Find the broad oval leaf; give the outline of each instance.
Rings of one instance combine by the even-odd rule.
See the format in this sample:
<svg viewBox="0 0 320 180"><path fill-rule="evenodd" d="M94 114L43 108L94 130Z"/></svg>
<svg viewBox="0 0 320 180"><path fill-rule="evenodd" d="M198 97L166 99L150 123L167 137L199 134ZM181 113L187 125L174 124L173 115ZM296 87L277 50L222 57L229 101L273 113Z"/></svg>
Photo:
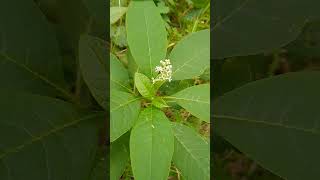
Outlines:
<svg viewBox="0 0 320 180"><path fill-rule="evenodd" d="M296 39L306 22L315 18L319 18L320 14L317 8L320 4L310 0L305 1L295 0L284 0L280 2L275 0L267 1L234 0L229 0L227 1L216 1L213 6L214 8L213 12L212 43L213 52L211 57L214 59L255 54L273 50L281 47ZM304 8L304 12L300 10Z"/></svg>
<svg viewBox="0 0 320 180"><path fill-rule="evenodd" d="M106 117L98 114L80 115L72 105L63 101L42 96L23 94L13 94L1 92L0 111L1 116L0 121L0 180L19 179L50 180L54 179L65 180L85 180L89 177L98 142L98 126L97 122L102 120Z"/></svg>
<svg viewBox="0 0 320 180"><path fill-rule="evenodd" d="M132 91L129 82L129 75L127 70L123 65L117 58L115 55L111 54L110 55L110 79L111 89L114 90L120 90L130 92Z"/></svg>
<svg viewBox="0 0 320 180"><path fill-rule="evenodd" d="M150 78L155 74L154 69L166 55L167 41L167 34L164 23L160 14L159 9L155 5L153 1L131 1L128 9L126 17L127 37L129 47L132 55L139 68L139 72L141 72L146 75Z"/></svg>
<svg viewBox="0 0 320 180"><path fill-rule="evenodd" d="M240 150L259 162L263 167L268 169L286 179L300 180L301 179L318 179L320 175L318 168L319 157L314 155L320 151L320 145L318 141L320 137L319 128L319 120L320 84L315 82L320 82L320 72L300 72L298 73L291 73L257 81L251 83L227 93L215 101L213 105L214 131L218 133Z"/></svg>
<svg viewBox="0 0 320 180"><path fill-rule="evenodd" d="M172 51L169 57L172 63L173 68L173 72L172 76L173 80L191 79L195 77L200 76L210 65L210 33L209 29L205 29L207 30L202 30L191 34L187 36L176 45Z"/></svg>
<svg viewBox="0 0 320 180"><path fill-rule="evenodd" d="M202 84L200 85L192 86L166 98L175 100L177 103L193 115L197 117L201 120L208 122L210 122L210 85L208 84Z"/></svg>
<svg viewBox="0 0 320 180"><path fill-rule="evenodd" d="M130 143L130 151L131 163L133 172L135 179L139 179L144 180L144 179L161 180L165 180L168 178L170 166L174 148L174 139L172 130L170 122L162 111L152 107L149 107L141 112L138 120L131 132Z"/></svg>
<svg viewBox="0 0 320 180"><path fill-rule="evenodd" d="M110 153L110 180L119 180L124 171L127 164L129 160L129 134L126 134L112 143L111 142Z"/></svg>
<svg viewBox="0 0 320 180"><path fill-rule="evenodd" d="M82 35L80 39L79 46L79 57L80 67L84 80L88 86L92 94L99 104L107 111L108 105L107 101L109 89L108 84L108 78L107 63L108 55L106 43L102 40L88 35Z"/></svg>
<svg viewBox="0 0 320 180"><path fill-rule="evenodd" d="M137 88L139 92L143 97L150 98L154 96L155 94L155 90L153 85L148 77L143 74L139 73L135 73L135 77L134 79L136 88Z"/></svg>
<svg viewBox="0 0 320 180"><path fill-rule="evenodd" d="M0 77L1 89L8 89L16 91L30 92L39 94L52 95L57 91L69 97L69 93L64 90L65 86L63 78L62 61L60 56L55 33L50 27L44 16L33 1L25 1L21 2L17 0L13 0L0 3L0 25L1 29L0 34Z"/></svg>
<svg viewBox="0 0 320 180"><path fill-rule="evenodd" d="M196 131L182 124L178 123L172 123L175 140L174 153L173 157L173 161L176 166L181 172L184 179L189 180L210 180L210 144L203 139Z"/></svg>
<svg viewBox="0 0 320 180"><path fill-rule="evenodd" d="M110 110L111 114L110 125L110 139L112 143L114 141L124 134L131 128L138 117L140 109L140 98L135 97L131 94L125 92L112 90L110 94Z"/></svg>
<svg viewBox="0 0 320 180"><path fill-rule="evenodd" d="M114 24L116 22L126 13L127 9L127 7L110 7L110 24Z"/></svg>

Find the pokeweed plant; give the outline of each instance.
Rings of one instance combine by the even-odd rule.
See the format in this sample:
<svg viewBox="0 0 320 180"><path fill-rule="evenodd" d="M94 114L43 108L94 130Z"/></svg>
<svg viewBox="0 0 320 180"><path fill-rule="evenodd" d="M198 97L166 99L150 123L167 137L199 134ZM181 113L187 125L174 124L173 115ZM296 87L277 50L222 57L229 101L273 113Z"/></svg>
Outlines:
<svg viewBox="0 0 320 180"><path fill-rule="evenodd" d="M135 179L142 180L164 180L168 178L172 163L178 170L184 179L193 180L210 180L209 143L196 130L178 121L175 121L168 117L168 111L181 107L205 123L210 123L210 87L209 83L202 84L180 89L169 95L162 93L177 83L200 76L209 68L210 60L209 45L210 34L209 29L202 30L189 34L176 44L171 52L167 52L167 34L164 22L157 7L153 1L131 1L126 13L126 27L127 39L130 56L127 69L115 54L110 54L110 139L111 143L110 166L110 175L112 180L117 180L121 177L129 162Z"/></svg>

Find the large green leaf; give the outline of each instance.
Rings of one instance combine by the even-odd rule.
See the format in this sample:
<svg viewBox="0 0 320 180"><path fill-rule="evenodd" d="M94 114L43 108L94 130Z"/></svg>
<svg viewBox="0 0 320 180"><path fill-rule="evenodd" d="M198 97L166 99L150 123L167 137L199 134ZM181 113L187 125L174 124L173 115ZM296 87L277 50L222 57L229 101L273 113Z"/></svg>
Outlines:
<svg viewBox="0 0 320 180"><path fill-rule="evenodd" d="M166 98L175 100L177 103L188 111L193 115L204 121L209 122L210 122L210 85L208 84L203 84L201 85L193 86L185 89L177 93Z"/></svg>
<svg viewBox="0 0 320 180"><path fill-rule="evenodd" d="M212 34L212 47L213 49L211 58L221 58L244 55L255 54L276 49L281 47L287 44L296 38L307 21L318 18L320 14L317 7L320 5L319 1L316 2L311 0L302 1L298 0L284 0L280 1L274 0L264 1L242 0L228 0L226 1L218 1L214 2ZM304 12L300 10L304 8Z"/></svg>
<svg viewBox="0 0 320 180"><path fill-rule="evenodd" d="M140 72L150 77L155 74L154 69L166 55L167 41L167 34L164 23L161 17L159 10L155 5L153 1L131 1L128 9L126 18L127 36L128 44L133 57L137 64Z"/></svg>
<svg viewBox="0 0 320 180"><path fill-rule="evenodd" d="M112 143L114 141L128 131L131 128L138 117L140 109L140 98L135 97L131 94L125 92L112 90L110 94L110 110L111 114L110 125L110 139Z"/></svg>
<svg viewBox="0 0 320 180"><path fill-rule="evenodd" d="M67 96L69 96L67 92L63 89L64 86L61 57L60 57L57 43L54 32L51 30L48 22L46 22L45 18L33 1L23 1L14 0L10 1L2 1L0 4L0 25L1 29L0 34L0 77L1 89L8 89L18 91L28 91L33 93L50 94L55 90L57 90Z"/></svg>
<svg viewBox="0 0 320 180"><path fill-rule="evenodd" d="M79 57L80 67L84 80L88 86L91 92L99 104L107 111L108 105L107 101L109 85L108 83L108 71L107 65L108 53L106 47L106 43L98 38L86 35L82 35L80 39L79 46Z"/></svg>
<svg viewBox="0 0 320 180"><path fill-rule="evenodd" d="M110 180L119 180L124 171L127 164L129 160L129 137L127 133L126 135L124 135L120 138L115 141L111 144L110 157Z"/></svg>
<svg viewBox="0 0 320 180"><path fill-rule="evenodd" d="M135 179L148 180L146 179L159 180L164 180L168 178L170 166L174 148L174 140L173 133L171 128L171 124L162 111L152 107L150 107L142 111L137 122L132 130L131 134L130 143L130 151L131 163L133 172Z"/></svg>
<svg viewBox="0 0 320 180"><path fill-rule="evenodd" d="M187 180L210 180L210 144L203 139L196 131L182 124L178 123L172 123L174 132L175 142L174 150L173 161L176 166L181 172L183 177Z"/></svg>
<svg viewBox="0 0 320 180"><path fill-rule="evenodd" d="M169 57L172 63L173 69L173 73L172 78L175 80L190 79L201 75L210 65L210 32L207 28L206 30L202 30L191 34L187 36L176 45L172 51Z"/></svg>
<svg viewBox="0 0 320 180"><path fill-rule="evenodd" d="M126 13L127 9L127 7L110 7L110 24L114 24L116 22Z"/></svg>
<svg viewBox="0 0 320 180"><path fill-rule="evenodd" d="M143 97L150 98L154 96L155 94L155 90L153 85L148 77L143 74L139 73L135 73L135 77L134 79L136 88L137 88L139 92Z"/></svg>
<svg viewBox="0 0 320 180"><path fill-rule="evenodd" d="M10 94L1 92L0 111L0 180L6 180L15 179L20 180L24 179L41 180L50 180L54 179L65 180L87 180L89 176L94 158L98 142L98 128L96 120L101 121L104 117L97 114L85 115L79 114L72 105L63 101L41 96L22 94Z"/></svg>
<svg viewBox="0 0 320 180"><path fill-rule="evenodd" d="M283 75L257 81L249 84L225 94L214 102L214 130L239 149L260 163L263 167L268 169L286 179L294 180L309 179L318 179L320 176L317 163L320 159L318 156L314 156L320 151L319 137L319 117L320 87L319 83L313 83L320 81L320 72L300 72L298 73L290 73Z"/></svg>
<svg viewBox="0 0 320 180"><path fill-rule="evenodd" d="M129 82L129 75L127 70L123 65L117 58L115 55L111 54L110 55L110 79L111 89L114 90L120 90L130 92L131 90L131 88Z"/></svg>

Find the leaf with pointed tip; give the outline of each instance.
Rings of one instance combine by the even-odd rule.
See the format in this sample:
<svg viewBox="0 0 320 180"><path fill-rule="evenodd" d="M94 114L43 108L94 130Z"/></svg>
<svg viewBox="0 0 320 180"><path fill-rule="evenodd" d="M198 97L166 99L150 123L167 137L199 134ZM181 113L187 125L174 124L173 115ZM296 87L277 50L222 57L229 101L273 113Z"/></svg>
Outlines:
<svg viewBox="0 0 320 180"><path fill-rule="evenodd" d="M152 98L155 94L155 90L153 85L148 77L143 74L139 73L135 73L135 77L134 79L136 88L137 88L140 94L144 97L148 98Z"/></svg>
<svg viewBox="0 0 320 180"><path fill-rule="evenodd" d="M131 88L129 82L129 75L127 69L125 69L125 68L117 58L115 55L111 54L110 55L110 79L111 89L114 90L118 90L122 91L131 92Z"/></svg>
<svg viewBox="0 0 320 180"><path fill-rule="evenodd" d="M298 72L296 73L290 73L256 81L248 84L229 92L218 98L214 102L213 117L215 121L214 126L214 131L218 133L240 150L259 162L263 167L284 178L297 180L302 179L317 179L320 175L317 167L320 158L314 155L320 151L320 144L317 143L320 137L319 128L319 120L320 84L315 82L320 82L320 72ZM296 166L296 162L299 162L299 166Z"/></svg>
<svg viewBox="0 0 320 180"><path fill-rule="evenodd" d="M197 132L190 128L182 124L178 123L172 123L173 130L175 139L175 145L174 150L173 161L176 166L181 172L183 177L188 180L210 180L210 144L203 139Z"/></svg>
<svg viewBox="0 0 320 180"><path fill-rule="evenodd" d="M108 83L108 72L107 63L108 55L106 43L102 40L88 35L83 35L80 37L79 48L79 57L80 67L84 80L88 86L92 94L99 104L100 104L106 111L108 107L108 103L107 103L109 87Z"/></svg>
<svg viewBox="0 0 320 180"><path fill-rule="evenodd" d="M181 91L175 94L168 97L166 98L175 100L177 103L193 115L204 121L209 122L210 122L210 85L208 84L200 84L202 85L192 86Z"/></svg>
<svg viewBox="0 0 320 180"><path fill-rule="evenodd" d="M20 179L49 180L53 179L66 180L85 180L89 177L98 142L98 122L106 117L99 114L90 114L84 115L80 113L70 104L63 101L47 97L34 95L1 92L0 97L0 112L1 116L0 121L0 180Z"/></svg>
<svg viewBox="0 0 320 180"><path fill-rule="evenodd" d="M202 30L191 34L187 36L183 39L175 46L170 55L169 58L171 61L173 69L172 79L175 80L191 79L200 76L210 65L210 33L209 29L205 29L207 30Z"/></svg>
<svg viewBox="0 0 320 180"><path fill-rule="evenodd" d="M110 139L112 143L114 141L124 134L131 128L138 117L140 109L140 98L138 98L128 93L120 91L112 90L110 94L110 110L111 114L110 125Z"/></svg>
<svg viewBox="0 0 320 180"><path fill-rule="evenodd" d="M129 47L132 55L137 65L138 65L139 71L146 75L150 78L155 74L154 69L166 55L167 41L167 34L164 23L160 14L159 9L155 5L153 1L131 1L128 9L126 17L127 37Z"/></svg>
<svg viewBox="0 0 320 180"><path fill-rule="evenodd" d="M138 120L131 132L130 143L130 151L131 163L133 172L135 179L141 179L164 180L168 178L170 166L174 148L174 143L173 134L170 122L162 111L152 107L149 107L141 112L139 116Z"/></svg>
<svg viewBox="0 0 320 180"><path fill-rule="evenodd" d="M42 13L34 3L33 1L26 1L12 0L5 2L1 2L0 9L0 25L1 29L0 34L0 77L1 89L8 89L16 91L30 92L38 94L49 95L56 95L58 91L68 96L68 92L64 91L65 85L63 78L62 61L60 56L55 33L50 28L49 24Z"/></svg>

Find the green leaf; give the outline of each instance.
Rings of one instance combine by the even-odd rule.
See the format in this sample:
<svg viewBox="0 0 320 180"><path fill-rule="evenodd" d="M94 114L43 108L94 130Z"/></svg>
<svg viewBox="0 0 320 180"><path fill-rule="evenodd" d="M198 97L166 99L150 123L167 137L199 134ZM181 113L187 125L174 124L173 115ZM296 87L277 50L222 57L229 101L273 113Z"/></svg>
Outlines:
<svg viewBox="0 0 320 180"><path fill-rule="evenodd" d="M153 1L131 1L128 10L126 19L127 35L128 44L133 57L137 64L140 72L148 76L149 78L155 74L154 69L166 55L167 41L167 34L164 23L161 17L159 10L155 5Z"/></svg>
<svg viewBox="0 0 320 180"><path fill-rule="evenodd" d="M160 97L155 97L152 102L152 106L153 105L158 108L163 109L161 108L169 107L165 101Z"/></svg>
<svg viewBox="0 0 320 180"><path fill-rule="evenodd" d="M130 92L132 91L129 82L129 75L127 70L114 54L110 54L110 79L111 89L114 90L120 90Z"/></svg>
<svg viewBox="0 0 320 180"><path fill-rule="evenodd" d="M140 109L140 98L135 97L131 94L124 92L112 90L110 94L110 110L111 114L110 125L110 139L112 143L114 141L124 134L131 128L138 117Z"/></svg>
<svg viewBox="0 0 320 180"><path fill-rule="evenodd" d="M95 18L98 22L104 25L109 25L107 24L108 18L108 16L106 12L106 7L109 5L107 1L101 0L82 0L82 1L86 6L88 10L90 15ZM111 10L112 10L113 7L110 7L110 19L112 15L113 15Z"/></svg>
<svg viewBox="0 0 320 180"><path fill-rule="evenodd" d="M110 180L119 180L124 171L127 164L129 160L129 136L125 135L123 135L123 136L115 141L111 144L110 157Z"/></svg>
<svg viewBox="0 0 320 180"><path fill-rule="evenodd" d="M210 180L210 144L203 139L197 132L190 128L182 124L178 123L172 123L175 140L174 153L173 158L173 162L177 168L181 171L183 178L187 180Z"/></svg>
<svg viewBox="0 0 320 180"><path fill-rule="evenodd" d="M173 80L191 79L199 76L204 73L204 72L210 65L210 33L209 29L205 29L207 30L202 30L191 34L187 36L176 45L172 51L169 58L170 58L173 68L173 72L172 76Z"/></svg>
<svg viewBox="0 0 320 180"><path fill-rule="evenodd" d="M155 96L155 90L153 85L148 77L143 74L139 73L135 73L135 77L134 79L136 88L137 88L139 92L142 96L147 98L151 98Z"/></svg>
<svg viewBox="0 0 320 180"><path fill-rule="evenodd" d="M174 139L172 130L171 125L169 121L162 111L149 107L141 112L138 120L131 132L130 145L130 151L131 163L133 172L135 179L148 180L146 179L159 180L164 180L168 178L169 170L171 165L171 161L174 149Z"/></svg>
<svg viewBox="0 0 320 180"><path fill-rule="evenodd" d="M178 104L188 111L193 115L204 121L209 122L210 122L210 85L208 84L200 84L202 85L193 86L185 89L175 94L168 97L166 98L175 100Z"/></svg>
<svg viewBox="0 0 320 180"><path fill-rule="evenodd" d="M126 13L127 9L127 7L110 7L110 24L114 24L116 22Z"/></svg>
<svg viewBox="0 0 320 180"><path fill-rule="evenodd" d="M318 142L319 137L319 101L320 84L316 83L320 81L320 72L306 72L290 73L261 80L251 83L225 94L214 102L213 118L215 119L214 131L218 133L240 150L258 162L265 168L286 179L316 179L320 177L320 173L317 169L317 165L320 157L313 155L320 151L320 146Z"/></svg>
<svg viewBox="0 0 320 180"><path fill-rule="evenodd" d="M84 80L88 86L92 94L99 104L107 111L108 105L107 101L109 88L108 81L108 72L107 63L108 55L106 43L102 40L88 35L83 35L80 37L79 48L79 57L80 67Z"/></svg>
<svg viewBox="0 0 320 180"><path fill-rule="evenodd" d="M76 111L72 105L63 101L42 96L23 94L13 94L1 92L0 111L1 116L0 121L0 130L1 134L0 139L0 180L18 179L49 180L54 179L87 180L91 172L91 169L97 148L98 136L98 126L97 122L102 121L107 117L99 114L89 114L85 115Z"/></svg>
<svg viewBox="0 0 320 180"><path fill-rule="evenodd" d="M203 8L209 3L211 2L208 0L192 0L193 4L196 8Z"/></svg>
<svg viewBox="0 0 320 180"><path fill-rule="evenodd" d="M296 39L306 22L320 17L320 14L317 8L320 4L311 0L304 1L296 0L272 1L261 1L239 0L231 0L227 1L216 1L214 4L213 17L212 36L214 39L212 42L213 53L211 57L217 59L235 56L242 56L260 53L277 49ZM284 12L282 7L286 7L286 11ZM301 11L301 9L308 9L305 11Z"/></svg>
<svg viewBox="0 0 320 180"><path fill-rule="evenodd" d="M8 89L16 91L30 92L38 94L49 95L56 95L57 91L69 97L69 93L64 90L65 86L63 78L62 63L55 34L50 27L43 14L34 3L33 1L25 1L21 2L17 0L11 0L13 1L1 2L0 5L0 25L1 29L0 36L0 77L1 89Z"/></svg>

